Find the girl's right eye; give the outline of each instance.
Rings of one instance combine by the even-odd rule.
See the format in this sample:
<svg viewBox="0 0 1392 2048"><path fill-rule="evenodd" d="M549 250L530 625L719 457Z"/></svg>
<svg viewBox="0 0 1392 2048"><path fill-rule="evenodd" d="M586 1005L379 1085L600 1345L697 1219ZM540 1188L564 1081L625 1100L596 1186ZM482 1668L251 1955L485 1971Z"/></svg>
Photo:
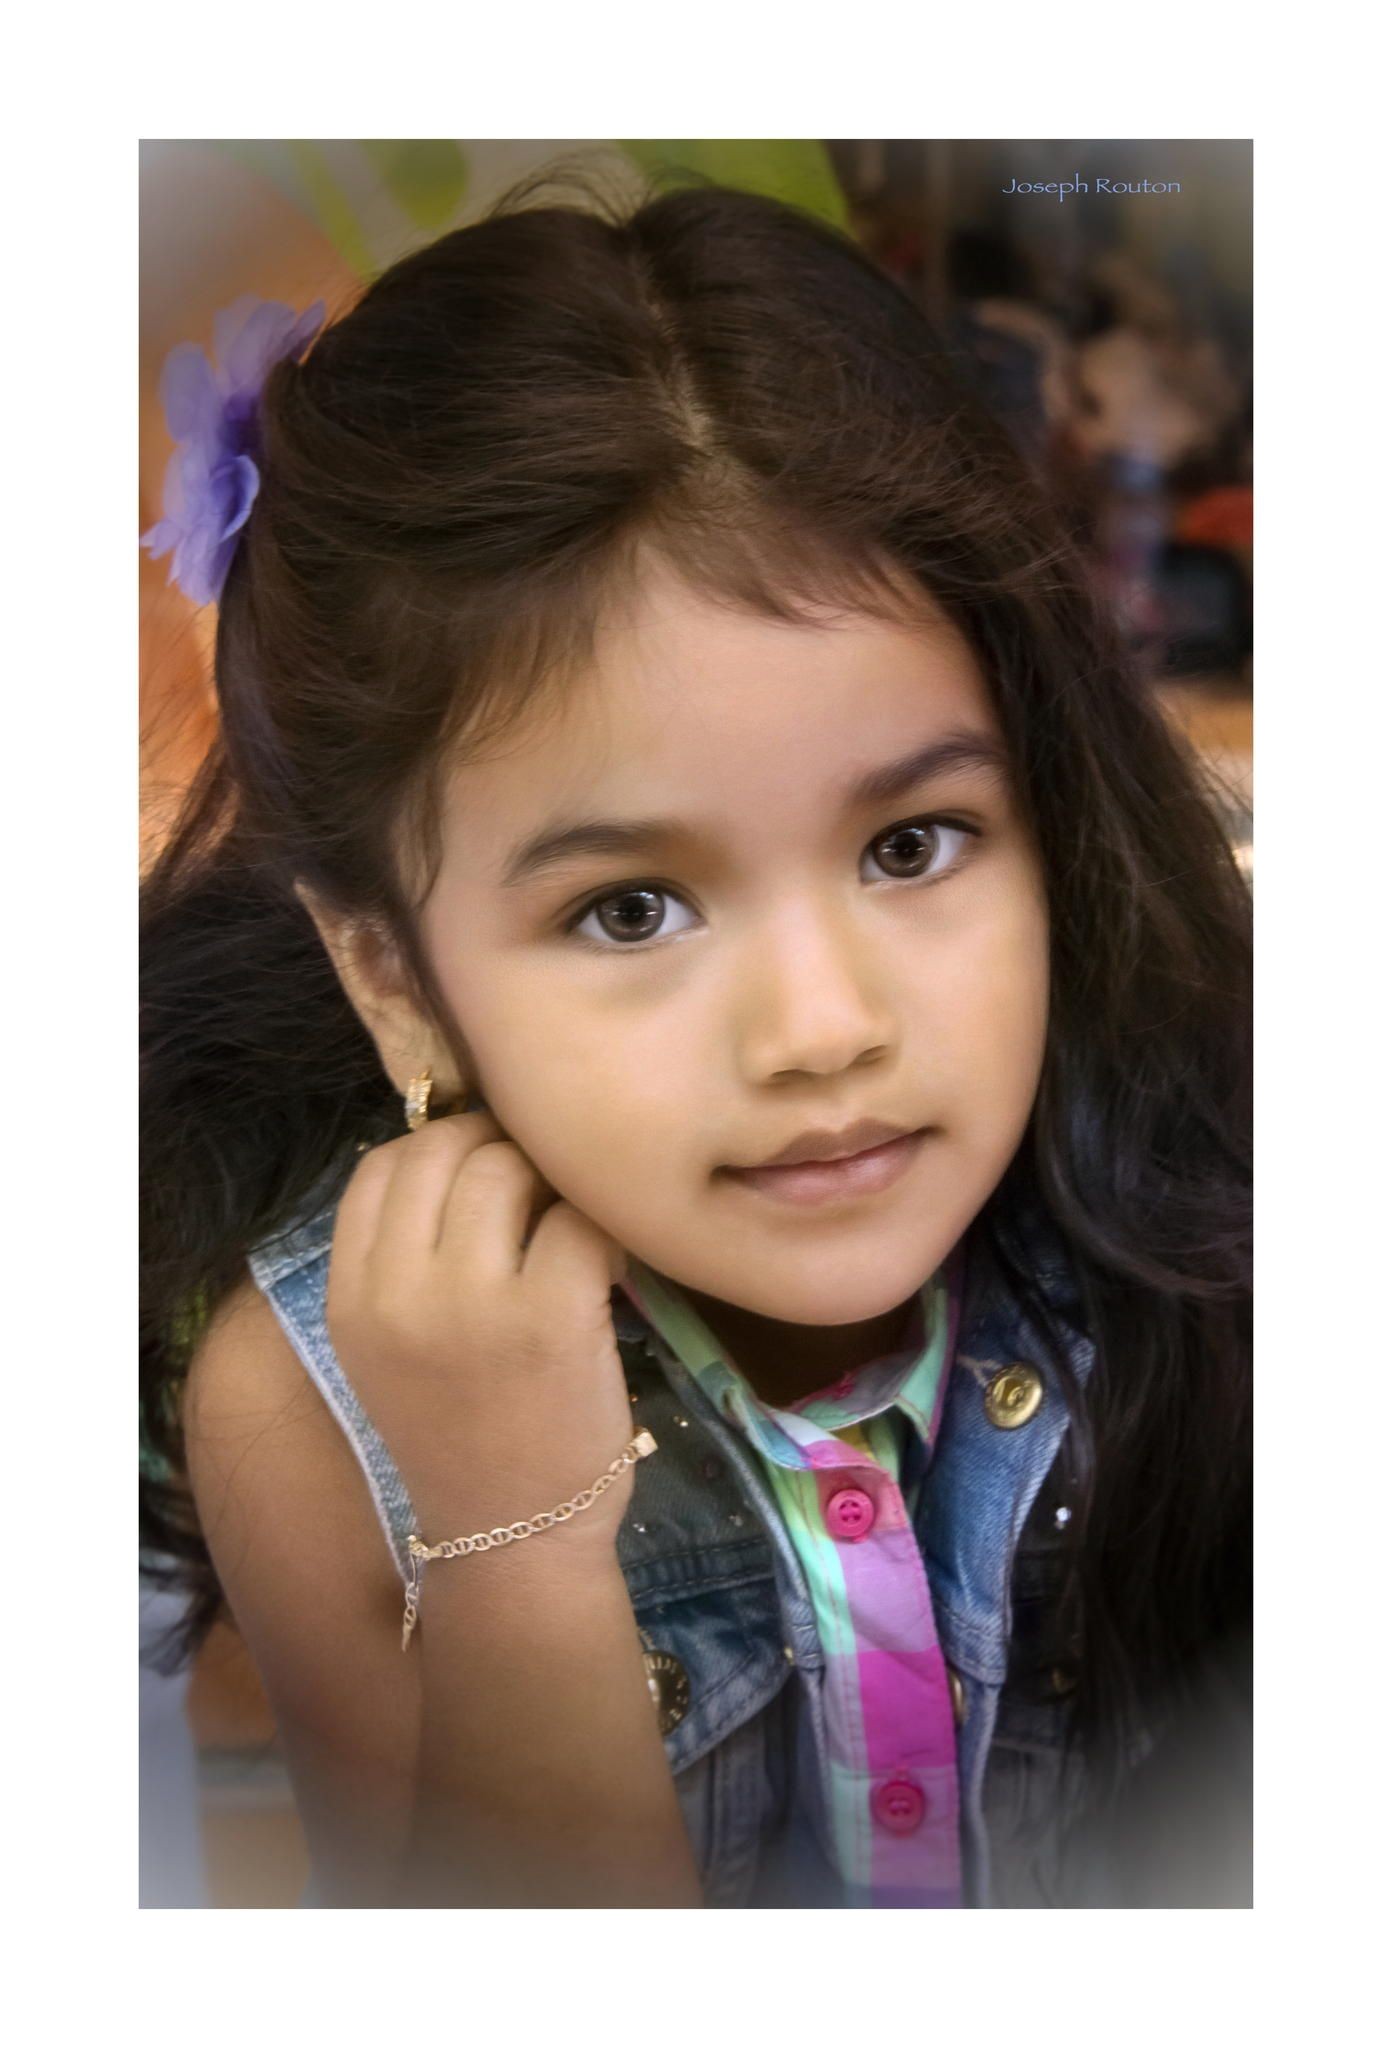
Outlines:
<svg viewBox="0 0 1392 2048"><path fill-rule="evenodd" d="M564 928L598 951L636 947L641 941L675 936L677 932L690 929L691 925L666 926L664 919L664 905L682 905L672 892L652 884L631 885L592 900L569 920Z"/></svg>

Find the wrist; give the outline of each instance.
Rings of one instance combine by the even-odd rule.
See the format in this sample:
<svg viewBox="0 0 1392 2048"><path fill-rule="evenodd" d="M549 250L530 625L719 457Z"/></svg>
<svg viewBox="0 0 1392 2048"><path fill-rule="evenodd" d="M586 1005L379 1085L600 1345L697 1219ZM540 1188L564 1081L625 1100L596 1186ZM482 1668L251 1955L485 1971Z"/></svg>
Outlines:
<svg viewBox="0 0 1392 2048"><path fill-rule="evenodd" d="M529 1579L543 1573L592 1573L598 1566L611 1563L618 1569L617 1528L608 1518L584 1518L480 1551L436 1556L416 1555L415 1566L417 1584L438 1586L445 1582L482 1586L507 1580Z"/></svg>
<svg viewBox="0 0 1392 2048"><path fill-rule="evenodd" d="M658 1448L649 1432L640 1427L609 1465L570 1493L557 1497L562 1482L551 1470L543 1477L528 1478L511 1474L482 1480L476 1472L462 1489L457 1464L444 1478L422 1477L410 1485L416 1520L414 1536L427 1551L444 1551L441 1559L420 1558L421 1563L476 1557L573 1534L572 1548L588 1547L600 1530L610 1546L633 1491L633 1466ZM518 1512L521 1502L550 1491L553 1497L548 1506Z"/></svg>
<svg viewBox="0 0 1392 2048"><path fill-rule="evenodd" d="M485 1640L496 1658L535 1654L537 1639L579 1636L592 1643L608 1631L627 1645L635 1641L635 1627L626 1584L612 1534L601 1529L596 1540L565 1542L570 1530L557 1530L479 1555L429 1561L418 1565L415 1608L427 1659L447 1645L469 1647L472 1658Z"/></svg>

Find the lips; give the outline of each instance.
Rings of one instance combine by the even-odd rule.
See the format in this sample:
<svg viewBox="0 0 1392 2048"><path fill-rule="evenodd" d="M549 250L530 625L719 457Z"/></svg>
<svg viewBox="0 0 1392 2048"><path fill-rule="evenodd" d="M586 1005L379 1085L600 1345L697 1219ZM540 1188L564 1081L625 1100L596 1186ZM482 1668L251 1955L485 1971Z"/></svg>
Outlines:
<svg viewBox="0 0 1392 2048"><path fill-rule="evenodd" d="M745 1168L728 1169L734 1171L752 1171L817 1162L849 1159L910 1134L910 1128L876 1119L863 1119L836 1131L810 1131L804 1133L777 1152Z"/></svg>
<svg viewBox="0 0 1392 2048"><path fill-rule="evenodd" d="M893 1185L908 1171L929 1137L927 1129L909 1132L848 1156L744 1169L724 1169L730 1182L760 1197L795 1206L833 1205L879 1193Z"/></svg>

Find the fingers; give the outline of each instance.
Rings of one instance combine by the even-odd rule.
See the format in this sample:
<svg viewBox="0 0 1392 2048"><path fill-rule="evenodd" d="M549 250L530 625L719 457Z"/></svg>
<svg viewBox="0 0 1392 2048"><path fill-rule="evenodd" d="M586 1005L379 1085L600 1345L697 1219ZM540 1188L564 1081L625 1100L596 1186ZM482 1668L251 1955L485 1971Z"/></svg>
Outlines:
<svg viewBox="0 0 1392 2048"><path fill-rule="evenodd" d="M368 1255L375 1241L379 1220L391 1182L394 1165L394 1144L386 1144L367 1153L355 1169L339 1202L334 1225L332 1271L340 1292L346 1277L355 1277L365 1270Z"/></svg>
<svg viewBox="0 0 1392 2048"><path fill-rule="evenodd" d="M448 1184L473 1149L502 1137L501 1128L486 1111L467 1116L445 1119L373 1149L358 1165L340 1202L334 1230L334 1263L339 1269L340 1287L347 1276L362 1276L383 1249L388 1261L399 1261L436 1246Z"/></svg>
<svg viewBox="0 0 1392 2048"><path fill-rule="evenodd" d="M364 1291L380 1298L421 1295L428 1281L444 1270L472 1276L478 1286L524 1275L529 1287L561 1317L581 1299L600 1306L627 1272L627 1252L579 1211L559 1199L530 1160L487 1110L444 1118L377 1148L361 1161L342 1199L335 1228L331 1282L336 1299L343 1305Z"/></svg>
<svg viewBox="0 0 1392 2048"><path fill-rule="evenodd" d="M558 1200L539 1221L525 1255L524 1274L530 1286L562 1306L590 1298L606 1303L611 1288L622 1280L627 1269L627 1252L573 1205Z"/></svg>
<svg viewBox="0 0 1392 2048"><path fill-rule="evenodd" d="M502 1129L490 1115L480 1113L441 1118L383 1149L396 1153L388 1193L378 1212L371 1261L377 1278L389 1280L393 1274L410 1272L414 1263L432 1258L438 1247L448 1200L456 1179L480 1150L501 1149Z"/></svg>
<svg viewBox="0 0 1392 2048"><path fill-rule="evenodd" d="M438 1249L441 1258L460 1268L469 1268L482 1283L516 1276L522 1266L527 1235L533 1219L555 1196L535 1166L514 1142L484 1145L473 1153L450 1187L442 1223Z"/></svg>

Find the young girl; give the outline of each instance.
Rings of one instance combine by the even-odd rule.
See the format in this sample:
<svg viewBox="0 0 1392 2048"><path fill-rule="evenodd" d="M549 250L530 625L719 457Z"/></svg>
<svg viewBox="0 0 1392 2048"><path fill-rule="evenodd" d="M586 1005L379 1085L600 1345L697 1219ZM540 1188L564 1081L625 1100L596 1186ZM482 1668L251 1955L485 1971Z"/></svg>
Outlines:
<svg viewBox="0 0 1392 2048"><path fill-rule="evenodd" d="M1243 1903L1244 1655L1250 1601L1246 893L1189 766L1119 657L1070 542L1008 441L960 390L923 316L848 240L786 207L732 190L685 189L624 212L520 199L396 265L333 325L241 301L220 323L221 372L178 350L165 379L181 493L151 540L197 598L217 597L218 743L145 890L145 1542L191 1589L186 1651L226 1603L262 1673L292 1772L322 1904L902 1906Z"/></svg>

